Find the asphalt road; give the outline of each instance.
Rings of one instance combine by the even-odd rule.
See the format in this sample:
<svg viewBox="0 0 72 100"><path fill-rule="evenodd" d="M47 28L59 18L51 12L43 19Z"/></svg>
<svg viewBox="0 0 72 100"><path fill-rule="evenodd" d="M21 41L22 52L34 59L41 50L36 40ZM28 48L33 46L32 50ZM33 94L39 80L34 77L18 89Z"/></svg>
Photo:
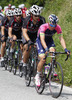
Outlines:
<svg viewBox="0 0 72 100"><path fill-rule="evenodd" d="M12 71L11 74L9 71L5 71L5 69L0 67L0 100L72 100L72 88L66 87L64 86L62 93L60 97L56 99L52 97L50 93L49 88L46 88L42 94L41 95L37 94L37 93L34 86L33 81L30 86L31 87L26 87L25 82L23 76L21 79L18 74L17 72L17 75L13 75Z"/></svg>

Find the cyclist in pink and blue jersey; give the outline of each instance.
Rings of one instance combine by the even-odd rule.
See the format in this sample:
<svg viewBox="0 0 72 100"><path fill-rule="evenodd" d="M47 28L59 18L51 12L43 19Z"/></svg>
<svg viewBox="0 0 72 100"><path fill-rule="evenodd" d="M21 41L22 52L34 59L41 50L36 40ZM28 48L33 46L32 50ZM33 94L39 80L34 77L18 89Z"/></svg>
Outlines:
<svg viewBox="0 0 72 100"><path fill-rule="evenodd" d="M35 77L35 84L38 86L40 86L40 76L42 68L45 62L44 57L45 59L45 55L48 51L53 52L55 51L55 47L54 49L55 45L52 37L57 31L58 36L59 34L59 39L61 44L65 51L65 53L66 51L69 56L69 52L66 47L66 46L62 33L61 27L57 24L58 20L59 20L57 16L53 14L51 14L48 18L49 22L41 25L38 31L37 39L36 44L37 42L37 47L38 53L40 60L37 67L37 73Z"/></svg>

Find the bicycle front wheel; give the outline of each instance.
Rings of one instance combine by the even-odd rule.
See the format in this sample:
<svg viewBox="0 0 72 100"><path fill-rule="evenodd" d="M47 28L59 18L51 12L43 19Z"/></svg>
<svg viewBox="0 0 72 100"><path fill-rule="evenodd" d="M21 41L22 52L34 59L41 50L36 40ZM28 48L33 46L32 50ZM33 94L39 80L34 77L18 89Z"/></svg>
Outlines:
<svg viewBox="0 0 72 100"><path fill-rule="evenodd" d="M56 62L52 68L52 70L49 76L49 88L51 93L54 98L58 98L60 95L62 91L63 87L63 71L61 66L60 63Z"/></svg>

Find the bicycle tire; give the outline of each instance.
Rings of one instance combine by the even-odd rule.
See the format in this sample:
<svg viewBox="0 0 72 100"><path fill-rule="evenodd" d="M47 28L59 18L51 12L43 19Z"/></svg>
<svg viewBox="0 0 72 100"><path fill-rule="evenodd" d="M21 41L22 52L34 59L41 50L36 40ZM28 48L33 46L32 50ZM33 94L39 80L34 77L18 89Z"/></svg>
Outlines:
<svg viewBox="0 0 72 100"><path fill-rule="evenodd" d="M56 62L54 65L54 70L53 72L53 68L49 76L49 86L50 92L52 96L52 97L57 98L60 96L63 88L63 71L60 63ZM55 77L54 71L56 71L56 75Z"/></svg>
<svg viewBox="0 0 72 100"><path fill-rule="evenodd" d="M10 65L8 67L9 72L11 72L13 67L12 60L10 60Z"/></svg>
<svg viewBox="0 0 72 100"><path fill-rule="evenodd" d="M23 75L22 69L23 65L20 64L19 67L19 76L22 77Z"/></svg>
<svg viewBox="0 0 72 100"><path fill-rule="evenodd" d="M14 58L14 62L13 69L13 74L16 75L18 62L18 58Z"/></svg>
<svg viewBox="0 0 72 100"><path fill-rule="evenodd" d="M29 68L30 66L29 67L30 63L27 67L28 68L25 67L24 71L26 71L25 74L26 72L25 79L26 86L30 86L31 80L31 69Z"/></svg>
<svg viewBox="0 0 72 100"><path fill-rule="evenodd" d="M7 70L7 64L5 64L5 70Z"/></svg>
<svg viewBox="0 0 72 100"><path fill-rule="evenodd" d="M45 76L40 76L41 78L41 83L39 87L36 85L35 84L35 88L38 94L42 94L43 90L44 92L45 86Z"/></svg>
<svg viewBox="0 0 72 100"><path fill-rule="evenodd" d="M34 60L33 69L33 77L35 77L37 70L37 63L38 63L36 59Z"/></svg>
<svg viewBox="0 0 72 100"><path fill-rule="evenodd" d="M16 75L17 69L17 67L14 67L13 70L13 74Z"/></svg>

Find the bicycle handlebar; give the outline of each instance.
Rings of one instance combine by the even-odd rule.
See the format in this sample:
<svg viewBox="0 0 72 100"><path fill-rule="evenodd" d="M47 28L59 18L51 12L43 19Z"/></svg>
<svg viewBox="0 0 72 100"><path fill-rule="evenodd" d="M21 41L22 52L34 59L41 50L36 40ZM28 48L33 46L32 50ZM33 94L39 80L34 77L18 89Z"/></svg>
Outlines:
<svg viewBox="0 0 72 100"><path fill-rule="evenodd" d="M27 51L28 51L30 46L32 46L32 47L37 45L34 43L30 44L32 45L28 45Z"/></svg>
<svg viewBox="0 0 72 100"><path fill-rule="evenodd" d="M49 53L52 53L56 55L59 54L68 54L66 52L48 52L44 59L46 59L46 57L47 57ZM70 54L68 55L67 56L65 60L66 62L70 56ZM52 57L53 57L53 56L52 55ZM55 57L55 56L54 55L54 57Z"/></svg>

